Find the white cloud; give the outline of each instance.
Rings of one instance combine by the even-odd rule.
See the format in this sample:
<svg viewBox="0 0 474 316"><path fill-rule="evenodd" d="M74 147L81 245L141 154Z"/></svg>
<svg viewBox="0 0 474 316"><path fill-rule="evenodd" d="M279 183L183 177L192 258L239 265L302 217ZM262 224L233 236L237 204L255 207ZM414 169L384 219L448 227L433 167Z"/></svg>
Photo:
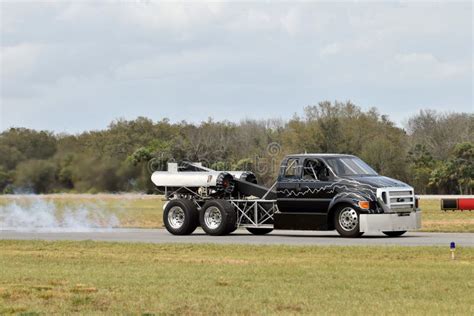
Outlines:
<svg viewBox="0 0 474 316"><path fill-rule="evenodd" d="M158 79L179 74L184 74L192 72L199 72L204 70L209 71L216 65L223 61L223 57L211 51L186 51L181 53L161 54L150 58L134 60L120 66L114 71L117 78L126 80L133 79L150 79L154 78Z"/></svg>
<svg viewBox="0 0 474 316"><path fill-rule="evenodd" d="M468 63L456 62L445 62L441 61L433 55L428 53L409 53L407 54L399 54L395 56L396 66L400 68L400 72L405 78L430 80L432 81L445 80L451 80L457 77L462 77L472 75L470 68Z"/></svg>
<svg viewBox="0 0 474 316"><path fill-rule="evenodd" d="M295 34L299 32L301 30L302 26L302 18L300 12L301 11L296 8L291 8L280 20L285 30L290 34Z"/></svg>
<svg viewBox="0 0 474 316"><path fill-rule="evenodd" d="M330 43L322 48L320 52L320 56L323 57L334 55L336 55L341 52L342 45L339 43Z"/></svg>
<svg viewBox="0 0 474 316"><path fill-rule="evenodd" d="M37 63L43 49L41 45L30 43L23 43L12 46L4 46L0 51L0 58L1 80L10 80L22 77L28 77Z"/></svg>

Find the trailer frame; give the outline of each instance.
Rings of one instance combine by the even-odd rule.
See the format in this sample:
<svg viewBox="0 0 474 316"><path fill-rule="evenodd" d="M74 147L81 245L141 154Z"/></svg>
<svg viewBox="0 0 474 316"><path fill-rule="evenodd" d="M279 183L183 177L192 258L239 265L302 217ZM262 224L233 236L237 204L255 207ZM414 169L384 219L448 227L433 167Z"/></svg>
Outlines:
<svg viewBox="0 0 474 316"><path fill-rule="evenodd" d="M227 201L229 201L237 212L237 227L254 228L273 228L274 215L278 210L277 200L248 199L231 199ZM268 209L262 206L265 204L270 204L270 208ZM245 224L245 218L249 222Z"/></svg>
<svg viewBox="0 0 474 316"><path fill-rule="evenodd" d="M237 213L237 228L273 228L274 214L279 211L276 199L252 198L245 198L239 197L235 198L231 197L227 197L222 199L230 203ZM165 200L168 201L175 199L182 198L190 200L197 206L199 211L207 201L216 199L214 197L200 194L197 192L187 187L174 188L170 192L166 186L165 189ZM273 189L273 185L269 190L269 191Z"/></svg>

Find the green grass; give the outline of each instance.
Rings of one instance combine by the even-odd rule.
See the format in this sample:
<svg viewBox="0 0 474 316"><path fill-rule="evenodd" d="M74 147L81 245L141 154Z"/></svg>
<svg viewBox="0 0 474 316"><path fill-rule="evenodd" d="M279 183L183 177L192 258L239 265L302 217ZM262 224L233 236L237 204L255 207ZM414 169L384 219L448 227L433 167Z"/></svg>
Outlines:
<svg viewBox="0 0 474 316"><path fill-rule="evenodd" d="M422 219L422 231L439 232L474 232L474 211L441 211L440 206L440 200L428 200L422 199L420 202L420 206L423 212Z"/></svg>
<svg viewBox="0 0 474 316"><path fill-rule="evenodd" d="M457 260L450 260L449 249L434 247L314 247L219 245L171 245L85 242L5 241L0 241L0 313L119 314L141 314L145 313L202 315L259 314L472 314L474 308L474 248L462 248L457 251Z"/></svg>
<svg viewBox="0 0 474 316"><path fill-rule="evenodd" d="M162 218L162 211L163 201L161 196L154 196L132 195L128 194L122 195L111 195L107 194L89 195L60 194L58 195L48 195L42 196L42 199L53 202L56 206L59 212L65 209L80 206L88 208L100 210L107 214L113 214L119 219L121 227L131 227L154 228L163 227ZM423 212L422 223L422 231L447 232L474 232L474 212L464 211L454 211L445 212L440 210L440 204L439 200L429 200L421 199L420 206ZM19 203L28 204L32 197L24 196L18 197L6 196L0 196L0 206L11 202L15 200Z"/></svg>

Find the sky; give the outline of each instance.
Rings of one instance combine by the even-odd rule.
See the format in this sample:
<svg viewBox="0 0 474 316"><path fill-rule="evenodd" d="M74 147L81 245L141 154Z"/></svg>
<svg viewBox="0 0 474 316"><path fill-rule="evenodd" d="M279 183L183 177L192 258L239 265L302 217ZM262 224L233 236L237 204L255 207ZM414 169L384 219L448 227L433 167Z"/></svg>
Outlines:
<svg viewBox="0 0 474 316"><path fill-rule="evenodd" d="M291 118L295 113L302 114L304 107L326 100L351 101L365 109L375 106L402 127L408 117L424 109L473 112L473 2L379 2L375 1L323 2L221 2L95 1L1 1L0 32L0 131L14 126L73 133L106 128L112 120L146 116L156 121L167 117L173 122L184 120L198 123L211 117L217 120L237 121L244 119Z"/></svg>

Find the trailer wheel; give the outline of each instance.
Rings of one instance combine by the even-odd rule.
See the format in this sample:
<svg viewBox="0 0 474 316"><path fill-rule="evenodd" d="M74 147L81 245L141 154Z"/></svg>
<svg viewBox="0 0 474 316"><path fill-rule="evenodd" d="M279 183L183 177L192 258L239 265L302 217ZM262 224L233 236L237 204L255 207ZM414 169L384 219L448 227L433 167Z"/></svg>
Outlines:
<svg viewBox="0 0 474 316"><path fill-rule="evenodd" d="M406 233L406 231L388 231L386 232L382 232L386 235L390 237L398 237Z"/></svg>
<svg viewBox="0 0 474 316"><path fill-rule="evenodd" d="M359 214L352 206L346 205L342 205L337 208L335 215L335 227L339 234L343 237L358 237L364 234L359 231Z"/></svg>
<svg viewBox="0 0 474 316"><path fill-rule="evenodd" d="M264 235L269 233L274 230L271 228L253 228L247 227L249 228L246 228L251 234L256 235Z"/></svg>
<svg viewBox="0 0 474 316"><path fill-rule="evenodd" d="M186 235L190 234L197 228L199 221L198 216L198 212L196 207L192 201L185 199L176 199L168 202L163 213L163 221L166 228L171 234L178 235Z"/></svg>
<svg viewBox="0 0 474 316"><path fill-rule="evenodd" d="M237 218L237 214L235 210L231 204L227 201L223 200L212 200L205 203L201 209L199 215L199 221L202 228L207 234L212 235L225 235L235 230L236 226Z"/></svg>

